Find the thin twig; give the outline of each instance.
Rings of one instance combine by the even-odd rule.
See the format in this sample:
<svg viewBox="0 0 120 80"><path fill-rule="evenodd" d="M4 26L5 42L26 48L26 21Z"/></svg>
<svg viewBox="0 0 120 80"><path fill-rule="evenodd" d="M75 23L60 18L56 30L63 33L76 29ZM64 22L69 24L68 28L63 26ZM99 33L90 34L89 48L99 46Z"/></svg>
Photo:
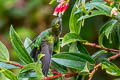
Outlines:
<svg viewBox="0 0 120 80"><path fill-rule="evenodd" d="M58 73L55 75L49 77L45 77L45 78L39 80L43 80L54 79L63 75L65 75L62 77L71 77L77 75L78 73L73 72L71 73L63 73L65 74Z"/></svg>
<svg viewBox="0 0 120 80"><path fill-rule="evenodd" d="M39 80L43 80L54 79L63 75L60 73L58 72L54 72L52 73L57 74L49 77L46 77L42 79ZM13 63L15 62L8 61L7 64L9 64L22 68L24 67L24 65ZM63 73L64 77L69 77L79 74L77 73L74 72L70 73L64 73L64 75Z"/></svg>
<svg viewBox="0 0 120 80"><path fill-rule="evenodd" d="M9 64L22 68L25 66L20 64L19 64L9 61L6 63Z"/></svg>
<svg viewBox="0 0 120 80"><path fill-rule="evenodd" d="M120 57L120 53L117 54L112 56L108 58L109 61L117 58L118 57Z"/></svg>
<svg viewBox="0 0 120 80"><path fill-rule="evenodd" d="M101 65L101 63L97 64L91 72L89 77L88 80L91 80L93 75L94 75L94 74L98 69ZM120 53L117 54L112 56L108 58L109 61L117 58L118 57L120 57Z"/></svg>
<svg viewBox="0 0 120 80"><path fill-rule="evenodd" d="M94 43L86 42L88 43L82 43L85 45L98 48L106 50L106 51L119 53L119 54L114 55L108 58L109 61L115 59L120 56L120 51L120 50L112 49L104 47L101 46ZM42 79L39 80L43 80L54 79L63 75L65 75L62 77L69 77L77 75L78 73L73 72L71 73L66 73L62 74L57 72L58 73L54 73L57 74L49 77L46 77ZM94 75L94 74L98 69L101 65L101 63L100 63L96 65L92 71L91 70L90 76L88 80L91 80L93 75ZM13 62L10 61L6 63L9 64L22 68L25 66L23 65L14 63L14 62Z"/></svg>
<svg viewBox="0 0 120 80"><path fill-rule="evenodd" d="M120 53L120 50L113 49L109 48L103 47L94 43L86 42L87 43L82 43L85 45L98 48L103 49L109 52L113 52Z"/></svg>
<svg viewBox="0 0 120 80"><path fill-rule="evenodd" d="M91 72L89 76L88 80L91 80L94 74L98 69L101 65L101 63L97 64Z"/></svg>
<svg viewBox="0 0 120 80"><path fill-rule="evenodd" d="M60 73L56 73L58 74L48 77L46 77L44 78L39 80L43 80L54 79L63 75Z"/></svg>

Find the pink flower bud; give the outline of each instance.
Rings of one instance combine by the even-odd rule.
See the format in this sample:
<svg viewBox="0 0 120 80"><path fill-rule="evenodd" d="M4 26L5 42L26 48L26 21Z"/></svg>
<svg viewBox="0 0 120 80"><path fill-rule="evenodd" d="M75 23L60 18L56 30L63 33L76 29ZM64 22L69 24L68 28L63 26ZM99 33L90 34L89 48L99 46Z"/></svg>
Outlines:
<svg viewBox="0 0 120 80"><path fill-rule="evenodd" d="M113 8L111 11L111 15L118 16L118 13L117 8Z"/></svg>
<svg viewBox="0 0 120 80"><path fill-rule="evenodd" d="M116 16L118 16L118 12L114 11L113 14Z"/></svg>

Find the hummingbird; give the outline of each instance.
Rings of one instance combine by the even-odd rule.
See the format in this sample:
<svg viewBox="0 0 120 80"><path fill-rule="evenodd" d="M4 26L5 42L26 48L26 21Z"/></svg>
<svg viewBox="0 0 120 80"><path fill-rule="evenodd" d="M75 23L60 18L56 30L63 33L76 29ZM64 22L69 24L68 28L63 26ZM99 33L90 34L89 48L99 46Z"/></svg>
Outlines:
<svg viewBox="0 0 120 80"><path fill-rule="evenodd" d="M61 17L57 17L57 18L53 20L50 28L42 32L35 38L31 44L34 44L34 48L31 50L30 55L34 60L34 62L38 61L38 54L42 54L45 55L41 58L42 66L42 73L43 73L45 77L47 77L49 69L51 62L51 58L52 54L54 51L54 47L58 46L56 45L59 44L59 38L62 31L62 21Z"/></svg>

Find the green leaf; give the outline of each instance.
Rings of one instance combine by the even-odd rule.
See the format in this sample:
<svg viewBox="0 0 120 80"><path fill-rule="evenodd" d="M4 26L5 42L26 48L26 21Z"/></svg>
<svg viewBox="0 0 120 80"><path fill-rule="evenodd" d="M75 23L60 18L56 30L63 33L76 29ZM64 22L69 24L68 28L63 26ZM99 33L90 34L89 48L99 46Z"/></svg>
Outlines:
<svg viewBox="0 0 120 80"><path fill-rule="evenodd" d="M99 35L98 41L99 45L103 46L103 43L104 33L100 34L102 35Z"/></svg>
<svg viewBox="0 0 120 80"><path fill-rule="evenodd" d="M0 62L0 66L1 68L12 69L21 68L10 64L7 64L3 62Z"/></svg>
<svg viewBox="0 0 120 80"><path fill-rule="evenodd" d="M108 51L102 50L95 52L91 57L95 60L101 55L107 52Z"/></svg>
<svg viewBox="0 0 120 80"><path fill-rule="evenodd" d="M57 53L60 52L60 40L58 40L58 41L54 47L53 51Z"/></svg>
<svg viewBox="0 0 120 80"><path fill-rule="evenodd" d="M21 69L20 73L23 73L27 71L32 70L35 68L36 63L32 63L25 65L24 68Z"/></svg>
<svg viewBox="0 0 120 80"><path fill-rule="evenodd" d="M79 34L81 29L82 23L82 21L78 22L78 20L83 14L82 9L79 8L80 4L78 1L80 0L76 0L76 3L75 3L71 13L69 24L70 32L74 33Z"/></svg>
<svg viewBox="0 0 120 80"><path fill-rule="evenodd" d="M87 3L85 5L85 9L86 7L87 11L89 14L84 15L80 16L80 19L79 17L78 22L82 20L96 16L101 15L110 16L111 12L111 10L112 8L102 3L97 1L98 2L94 1L91 1L93 2ZM96 9L95 10L95 8L96 8Z"/></svg>
<svg viewBox="0 0 120 80"><path fill-rule="evenodd" d="M120 50L120 23L116 24L118 25L114 25L117 26L113 29L110 37L111 37L112 43L114 45L114 49L115 48L119 50Z"/></svg>
<svg viewBox="0 0 120 80"><path fill-rule="evenodd" d="M57 62L52 61L51 63L55 70L56 70L61 73L65 73L67 71L65 66L55 63Z"/></svg>
<svg viewBox="0 0 120 80"><path fill-rule="evenodd" d="M109 35L112 31L114 27L117 22L117 20L115 20L114 23L105 30L105 34L108 40Z"/></svg>
<svg viewBox="0 0 120 80"><path fill-rule="evenodd" d="M8 79L13 80L18 80L16 75L10 71L4 68L0 68L0 72L2 72Z"/></svg>
<svg viewBox="0 0 120 80"><path fill-rule="evenodd" d="M6 77L5 76L1 71L0 74L0 80L11 80Z"/></svg>
<svg viewBox="0 0 120 80"><path fill-rule="evenodd" d="M23 44L18 35L15 31L11 25L10 31L10 35L11 41L13 47L17 53L17 55L18 55L20 60L24 63L26 64L34 62L32 60L32 59L26 50Z"/></svg>
<svg viewBox="0 0 120 80"><path fill-rule="evenodd" d="M116 22L116 20L112 19L106 23L101 27L99 31L99 35L105 32L108 27L110 27L114 26L114 25Z"/></svg>
<svg viewBox="0 0 120 80"><path fill-rule="evenodd" d="M72 68L79 69L79 70L83 69L86 62L89 62L89 64L95 64L95 61L94 60L89 57L91 56L81 53L73 53L63 52L65 53L55 54L52 58L52 60L57 63L64 66Z"/></svg>
<svg viewBox="0 0 120 80"><path fill-rule="evenodd" d="M69 47L69 52L78 52L77 43L78 42L73 42L75 43L71 43L71 45Z"/></svg>
<svg viewBox="0 0 120 80"><path fill-rule="evenodd" d="M31 45L32 41L28 38L26 38L24 42L24 46L29 54L30 54L30 53L34 46L32 43Z"/></svg>
<svg viewBox="0 0 120 80"><path fill-rule="evenodd" d="M62 41L62 46L63 46L70 43L74 42L82 40L80 39L82 38L78 35L74 33L67 33L64 37Z"/></svg>
<svg viewBox="0 0 120 80"><path fill-rule="evenodd" d="M99 10L104 12L109 15L111 15L111 10L112 8L100 2L95 2L91 3L93 5Z"/></svg>
<svg viewBox="0 0 120 80"><path fill-rule="evenodd" d="M65 65L64 66L76 69L82 69L84 66L84 62L77 61L73 60L63 59L56 58L52 58L52 60L61 65Z"/></svg>
<svg viewBox="0 0 120 80"><path fill-rule="evenodd" d="M2 42L0 40L0 61L4 62L8 62L9 60L9 54L8 50Z"/></svg>
<svg viewBox="0 0 120 80"><path fill-rule="evenodd" d="M38 62L36 62L35 68L36 76L40 79L44 77L43 73L42 72L42 68L40 63Z"/></svg>
<svg viewBox="0 0 120 80"><path fill-rule="evenodd" d="M115 76L120 76L120 70L116 65L111 62L110 63L107 59L103 59L105 60L102 60L101 64L102 62L102 69L105 69L108 74Z"/></svg>
<svg viewBox="0 0 120 80"><path fill-rule="evenodd" d="M113 19L109 21L100 28L99 33L99 44L102 45L103 45L102 43L104 36L105 35L108 39L109 35L117 22L118 21Z"/></svg>
<svg viewBox="0 0 120 80"><path fill-rule="evenodd" d="M52 3L56 2L56 0L52 0L48 3L50 4L54 4Z"/></svg>
<svg viewBox="0 0 120 80"><path fill-rule="evenodd" d="M18 80L20 79L20 80L23 80L23 78L38 78L36 77L36 73L34 71L31 70L31 71L28 71L23 73L19 73L19 75L18 75ZM21 79L22 78L22 79ZM38 80L38 79L37 79Z"/></svg>
<svg viewBox="0 0 120 80"><path fill-rule="evenodd" d="M120 78L115 78L117 79L112 79L115 80L120 80Z"/></svg>
<svg viewBox="0 0 120 80"><path fill-rule="evenodd" d="M82 16L78 19L78 21L82 21L81 20L89 18L100 15L108 15L104 12L99 10L94 10L90 12L92 14L88 15Z"/></svg>
<svg viewBox="0 0 120 80"><path fill-rule="evenodd" d="M92 2L98 2L105 3L105 1L103 0L92 0Z"/></svg>
<svg viewBox="0 0 120 80"><path fill-rule="evenodd" d="M28 80L38 80L38 78L34 77L29 77ZM25 77L25 79L26 79L26 78ZM23 79L22 78L22 80L23 80Z"/></svg>
<svg viewBox="0 0 120 80"><path fill-rule="evenodd" d="M103 25L99 32L99 34L105 33L105 34L108 39L109 35L117 22L118 21L113 19L107 22L107 23Z"/></svg>
<svg viewBox="0 0 120 80"><path fill-rule="evenodd" d="M87 10L85 8L85 1L87 0L83 0L81 1L81 5L82 11L86 14L88 14Z"/></svg>
<svg viewBox="0 0 120 80"><path fill-rule="evenodd" d="M25 67L21 69L20 73L24 73L28 71L33 70L36 72L36 75L39 79L44 77L42 72L42 68L40 63L38 62L34 63L31 63L24 66Z"/></svg>
<svg viewBox="0 0 120 80"><path fill-rule="evenodd" d="M90 55L89 54L87 50L82 43L78 42L77 43L78 50L82 53Z"/></svg>
<svg viewBox="0 0 120 80"><path fill-rule="evenodd" d="M82 75L88 75L89 73L88 64L87 61L83 69L84 70L81 70L79 74Z"/></svg>

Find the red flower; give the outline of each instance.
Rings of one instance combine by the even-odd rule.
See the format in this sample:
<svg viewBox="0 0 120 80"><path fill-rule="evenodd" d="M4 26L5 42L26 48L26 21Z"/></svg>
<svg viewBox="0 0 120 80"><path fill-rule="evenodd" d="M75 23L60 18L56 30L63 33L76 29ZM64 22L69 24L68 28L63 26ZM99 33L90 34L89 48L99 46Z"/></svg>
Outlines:
<svg viewBox="0 0 120 80"><path fill-rule="evenodd" d="M60 2L55 9L53 15L57 16L59 14L63 14L67 9L69 5L69 1L60 0Z"/></svg>

